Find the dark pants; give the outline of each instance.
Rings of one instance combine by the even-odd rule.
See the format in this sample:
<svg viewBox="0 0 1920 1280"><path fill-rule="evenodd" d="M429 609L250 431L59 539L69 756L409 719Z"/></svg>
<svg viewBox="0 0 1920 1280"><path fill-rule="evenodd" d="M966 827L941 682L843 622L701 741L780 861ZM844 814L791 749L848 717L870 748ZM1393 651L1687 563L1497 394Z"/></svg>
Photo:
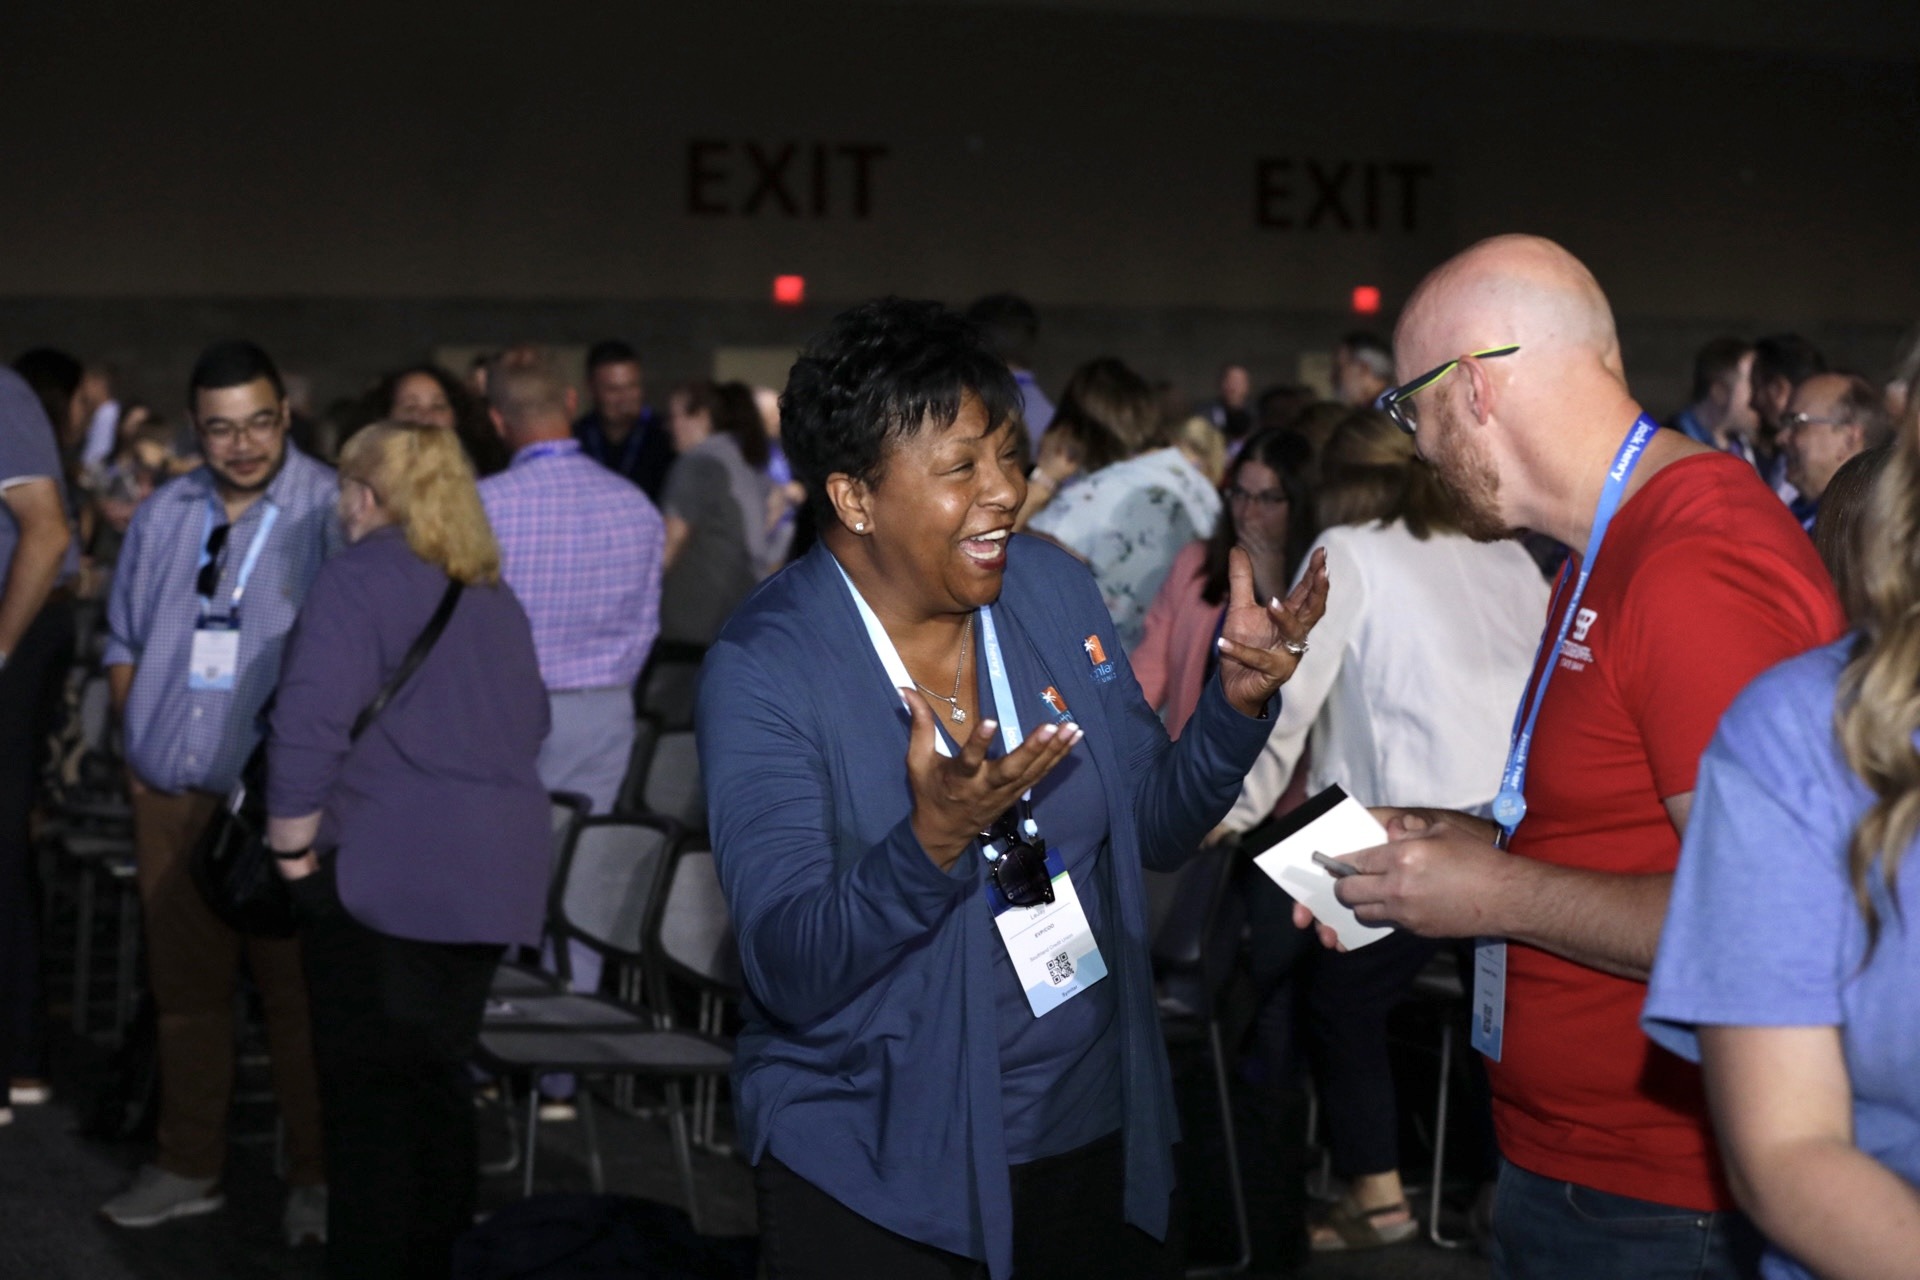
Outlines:
<svg viewBox="0 0 1920 1280"><path fill-rule="evenodd" d="M63 683L74 652L74 622L71 602L61 599L46 603L0 669L0 1107L6 1106L5 1085L9 1078L36 1078L45 1076L45 1036L41 976L41 892L29 825L49 736L58 721Z"/></svg>
<svg viewBox="0 0 1920 1280"><path fill-rule="evenodd" d="M1339 953L1322 948L1312 930L1297 930L1290 919L1294 900L1263 874L1253 870L1245 884L1253 938L1250 960L1254 978L1263 993L1260 1045L1274 1074L1283 1073L1292 1047L1292 1020L1298 1010L1305 1027L1304 1043L1319 1096L1334 1170L1347 1178L1398 1170L1398 1101L1388 1048L1387 1019L1392 1010L1406 998L1411 984L1443 944L1399 930L1358 951ZM1250 836L1247 848L1262 848Z"/></svg>
<svg viewBox="0 0 1920 1280"><path fill-rule="evenodd" d="M359 925L339 903L331 866L295 884L313 1023L329 1179L328 1274L352 1278L447 1277L455 1240L471 1226L476 1194L477 1150L471 1080L466 1067L477 1041L487 993L502 950L500 946L440 944L392 937Z"/></svg>
<svg viewBox="0 0 1920 1280"><path fill-rule="evenodd" d="M1492 1274L1499 1280L1611 1280L1627 1276L1639 1280L1744 1280L1757 1275L1761 1240L1747 1219L1735 1211L1712 1213L1619 1196L1574 1183L1546 1178L1502 1161L1494 1198L1491 1248Z"/></svg>
<svg viewBox="0 0 1920 1280"><path fill-rule="evenodd" d="M1116 1134L1071 1152L1011 1168L1015 1280L1173 1280L1182 1274L1185 1254L1185 1205L1181 1193L1174 1192L1168 1240L1161 1242L1123 1221L1124 1164L1120 1137ZM844 1280L848 1277L886 1277L890 1280L974 1280L987 1274L984 1264L893 1233L849 1209L767 1153L755 1168L762 1257L771 1280Z"/></svg>

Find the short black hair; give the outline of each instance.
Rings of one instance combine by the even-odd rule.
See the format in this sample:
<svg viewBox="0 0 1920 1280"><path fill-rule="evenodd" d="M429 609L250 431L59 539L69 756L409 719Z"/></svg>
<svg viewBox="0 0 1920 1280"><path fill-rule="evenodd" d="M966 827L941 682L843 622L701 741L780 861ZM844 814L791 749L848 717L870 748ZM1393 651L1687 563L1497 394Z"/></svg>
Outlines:
<svg viewBox="0 0 1920 1280"><path fill-rule="evenodd" d="M870 485L879 482L887 449L931 424L943 429L954 422L969 391L980 399L991 431L1020 420L1023 396L1011 372L975 323L938 302L885 297L842 312L808 344L792 368L780 401L783 448L823 522L830 507L824 483L838 472Z"/></svg>
<svg viewBox="0 0 1920 1280"><path fill-rule="evenodd" d="M1751 377L1755 384L1767 383L1778 377L1784 377L1795 387L1813 375L1827 372L1829 367L1822 353L1807 339L1796 333L1787 333L1763 337L1754 344L1754 361Z"/></svg>
<svg viewBox="0 0 1920 1280"><path fill-rule="evenodd" d="M967 309L966 318L979 327L991 345L1008 364L1024 369L1031 368L1039 331L1039 318L1036 310L1026 298L1012 293L997 293L980 298Z"/></svg>
<svg viewBox="0 0 1920 1280"><path fill-rule="evenodd" d="M1742 359L1755 349L1753 344L1739 337L1721 336L1711 340L1701 347L1696 355L1693 368L1692 403L1698 404L1709 399L1715 387L1735 374Z"/></svg>
<svg viewBox="0 0 1920 1280"><path fill-rule="evenodd" d="M589 349L585 364L586 372L589 377L598 369L606 365L621 363L641 364L640 357L634 347L624 341L609 339L594 343Z"/></svg>
<svg viewBox="0 0 1920 1280"><path fill-rule="evenodd" d="M186 400L189 411L193 411L198 391L205 389L220 389L242 386L264 377L270 382L277 398L285 398L284 382L274 362L261 347L247 340L229 339L213 343L202 351L192 367L187 385Z"/></svg>

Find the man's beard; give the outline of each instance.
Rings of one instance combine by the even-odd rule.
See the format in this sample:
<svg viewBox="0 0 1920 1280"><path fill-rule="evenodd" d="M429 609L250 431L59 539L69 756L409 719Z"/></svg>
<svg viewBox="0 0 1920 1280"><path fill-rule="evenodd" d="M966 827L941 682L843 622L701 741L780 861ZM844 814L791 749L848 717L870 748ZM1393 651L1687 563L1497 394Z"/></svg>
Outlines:
<svg viewBox="0 0 1920 1280"><path fill-rule="evenodd" d="M1501 518L1498 500L1499 478L1478 435L1464 428L1443 401L1435 406L1434 422L1429 426L1440 445L1427 460L1455 504L1455 518L1462 532L1475 541L1494 542L1511 538L1516 531Z"/></svg>

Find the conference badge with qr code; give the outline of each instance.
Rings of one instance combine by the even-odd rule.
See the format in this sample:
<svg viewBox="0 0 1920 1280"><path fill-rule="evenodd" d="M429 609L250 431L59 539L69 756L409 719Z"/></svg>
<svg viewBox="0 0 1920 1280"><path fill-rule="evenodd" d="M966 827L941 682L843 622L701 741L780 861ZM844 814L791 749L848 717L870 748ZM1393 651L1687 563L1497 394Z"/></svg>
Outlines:
<svg viewBox="0 0 1920 1280"><path fill-rule="evenodd" d="M1058 848L1047 849L1047 869L1052 878L1054 902L1031 907L1019 907L1009 904L990 880L984 887L998 929L1034 1016L1044 1016L1106 977L1108 971Z"/></svg>

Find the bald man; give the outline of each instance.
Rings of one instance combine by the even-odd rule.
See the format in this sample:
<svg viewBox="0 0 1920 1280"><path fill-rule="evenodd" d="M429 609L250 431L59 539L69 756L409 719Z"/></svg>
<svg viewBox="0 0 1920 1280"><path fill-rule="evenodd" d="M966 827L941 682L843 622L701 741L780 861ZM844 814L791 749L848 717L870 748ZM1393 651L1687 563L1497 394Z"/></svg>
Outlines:
<svg viewBox="0 0 1920 1280"><path fill-rule="evenodd" d="M1590 272L1556 243L1507 235L1477 245L1435 270L1411 297L1395 336L1397 387L1381 399L1462 504L1466 531L1488 541L1528 528L1560 539L1575 553L1560 582L1524 711L1539 707L1520 760L1509 760L1496 812L1512 831L1478 817L1427 810L1389 811L1390 843L1351 857L1362 873L1339 881L1339 896L1366 922L1396 924L1425 936L1484 939L1476 951L1475 1044L1488 1054L1502 1164L1493 1217L1495 1274L1508 1277L1732 1276L1748 1274L1755 1246L1718 1169L1697 1068L1652 1046L1638 1023L1691 801L1697 762L1727 704L1759 671L1838 635L1844 623L1830 583L1801 530L1746 463L1654 425L1628 390L1609 304Z"/></svg>
<svg viewBox="0 0 1920 1280"><path fill-rule="evenodd" d="M1801 501L1795 511L1807 531L1812 532L1824 492L1840 467L1857 454L1890 441L1891 427L1881 391L1857 375L1829 372L1812 375L1795 387L1780 421L1778 444L1784 457L1786 478L1798 491Z"/></svg>

